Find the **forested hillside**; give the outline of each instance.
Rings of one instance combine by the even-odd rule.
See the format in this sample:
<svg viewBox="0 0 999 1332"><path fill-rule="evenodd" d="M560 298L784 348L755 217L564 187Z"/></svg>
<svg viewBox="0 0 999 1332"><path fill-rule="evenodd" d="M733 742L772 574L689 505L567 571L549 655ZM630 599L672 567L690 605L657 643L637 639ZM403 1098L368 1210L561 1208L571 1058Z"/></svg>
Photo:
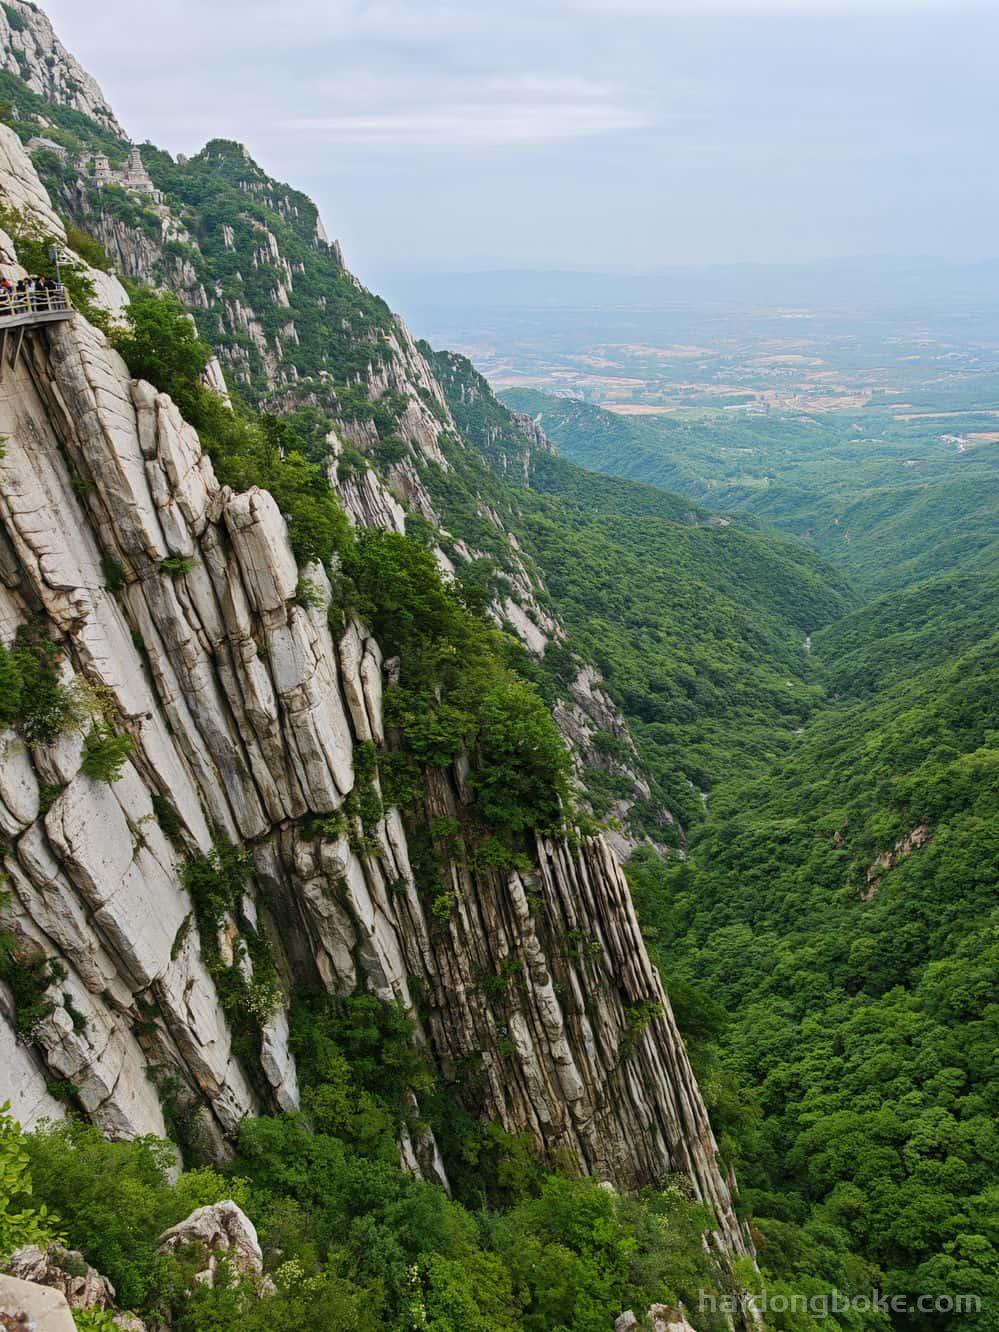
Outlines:
<svg viewBox="0 0 999 1332"><path fill-rule="evenodd" d="M758 1120L735 1122L740 1174L763 1237L761 1260L787 1270L821 1272L844 1246L866 1257L881 1271L886 1289L907 1294L976 1292L995 1304L995 1171L999 1155L994 1054L999 1036L996 871L999 860L998 642L993 634L947 662L894 680L884 691L857 682L842 704L813 718L794 751L758 782L728 782L716 794L711 819L691 837L688 861L670 872L643 859L633 870L640 910L667 976L687 982L726 1010L717 1045L720 1065L741 1087L740 1105L756 1100ZM835 629L816 650L835 649ZM805 1240L787 1224L804 1225Z"/></svg>
<svg viewBox="0 0 999 1332"><path fill-rule="evenodd" d="M994 634L999 582L994 560L913 524L905 534L925 552L915 570L942 564L951 571L921 581L903 567L896 574L909 585L848 611L849 600L799 603L809 558L800 543L786 553L796 575L779 574L786 544L773 533L740 533L751 554L745 568L729 544L724 565L755 606L752 627L759 635L777 601L793 623L821 622L793 691L791 662L772 711L742 707L768 654L760 637L749 638L743 697L727 688L719 731L712 730L711 667L699 660L688 728L666 766L690 774L694 754L717 764L705 819L689 818L685 861L674 866L640 849L628 869L647 937L669 983L721 1139L745 1182L764 1271L796 1280L878 1288L905 1298L978 1292L987 1307L975 1325L997 1327L995 1252L999 1019L996 940L999 865L999 641ZM717 565L709 536L724 532L668 492L583 471L544 455L532 465L531 486L561 496L551 550L534 527L548 577L603 664L644 746L681 731L682 704L672 697L669 726L650 720L657 659L624 590L633 586L646 617L655 605L672 618L685 603L676 586L665 585L691 536L708 535L687 571L716 625L724 619L704 585ZM634 469L616 418L580 404L566 404L567 413L595 414L605 429L603 470ZM964 1327L962 1317L902 1318L899 1327ZM517 393L518 407L538 407L538 399ZM615 638L617 613L628 632Z"/></svg>
<svg viewBox="0 0 999 1332"><path fill-rule="evenodd" d="M238 143L215 140L189 161L143 149L161 200L94 183L79 159L102 150L117 167L128 149L114 123L47 100L10 72L2 77L6 191L33 177L4 215L14 232L4 263L46 266L52 242L72 254L82 313L67 332L44 334L0 399L12 422L1 453L5 526L0 721L6 729L0 1007L9 1053L56 1122L24 1131L0 1111L0 1252L64 1238L117 1286L117 1305L179 1332L312 1328L361 1332L610 1332L623 1310L679 1305L698 1332L732 1327L699 1297L781 1296L765 1319L776 1332L998 1332L998 1090L999 656L992 464L984 453L896 485L908 438L848 443L826 422L637 423L585 406L518 392L513 414L463 356L414 343L400 320L350 274L307 197L269 178ZM160 1235L200 1205L236 1201L259 1229L259 1267L197 1280L193 1254L161 1251ZM980 1316L788 1308L789 1297L981 1295ZM0 16L20 68L37 10L16 0ZM24 215L38 185L18 144L43 131L33 159L62 218ZM99 277L127 279L128 312L95 306ZM110 1313L88 1311L79 1327L108 1330ZM62 563L36 545L57 533Z"/></svg>
<svg viewBox="0 0 999 1332"><path fill-rule="evenodd" d="M844 613L851 601L845 584L823 561L789 540L747 528L658 489L594 474L543 451L532 451L528 461L528 483L521 483L521 467L498 466L504 477L505 522L540 568L553 603L571 631L570 643L597 666L612 696L624 711L662 798L688 826L703 817L703 801L720 778L754 769L777 755L823 694L806 646L807 636ZM497 457L493 441L503 438L503 409L466 359L449 353L434 360L455 416L486 457ZM446 486L431 466L423 475L448 525L463 535L462 512L450 477ZM479 463L465 461L466 495L498 488ZM564 645L552 645L541 666L558 673ZM614 775L603 779L610 809Z"/></svg>
<svg viewBox="0 0 999 1332"><path fill-rule="evenodd" d="M813 635L810 661L823 698L774 763L728 776L714 788L707 820L691 828L684 864L671 868L640 851L629 870L647 935L673 990L715 1118L747 1188L765 1269L841 1280L852 1253L871 1265L864 1280L908 1298L978 1292L986 1310L974 1319L912 1314L899 1327L997 1326L995 1245L998 1093L994 1057L999 1037L996 938L999 868L999 645L995 633L999 586L993 554L995 490L984 460L961 478L861 495L847 514L853 532L871 518L852 555L825 545L843 567L866 570L860 585L896 587ZM538 411L556 439L603 470L659 478L700 497L721 490L691 478L699 457L693 427L646 428L588 406L519 393L508 395L520 408ZM723 490L727 504L787 517L773 491L796 480L791 466L760 501L733 483ZM794 521L820 535L827 501L798 489ZM750 439L755 422L738 427Z"/></svg>
<svg viewBox="0 0 999 1332"><path fill-rule="evenodd" d="M962 407L952 422L914 413L907 417L873 404L854 416L793 413L749 416L691 411L659 416L624 416L578 400L551 397L531 390L508 390L502 396L514 409L536 416L564 457L599 472L654 484L720 510L758 518L798 538L845 572L855 587L869 595L901 589L979 556L996 560L999 525L999 453L993 439L994 413ZM946 431L959 428L968 435L950 436Z"/></svg>

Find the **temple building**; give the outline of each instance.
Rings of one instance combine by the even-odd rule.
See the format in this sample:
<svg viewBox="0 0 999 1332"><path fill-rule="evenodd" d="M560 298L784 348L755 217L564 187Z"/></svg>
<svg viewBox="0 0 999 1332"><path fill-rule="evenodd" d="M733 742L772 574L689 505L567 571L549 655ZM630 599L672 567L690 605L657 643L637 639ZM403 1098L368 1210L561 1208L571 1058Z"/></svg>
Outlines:
<svg viewBox="0 0 999 1332"><path fill-rule="evenodd" d="M121 170L114 170L105 153L96 153L92 159L87 158L80 164L87 177L99 186L115 184L133 192L140 193L157 202L161 202L162 194L155 187L143 163L140 149L133 145L125 165ZM93 169L91 175L91 162Z"/></svg>

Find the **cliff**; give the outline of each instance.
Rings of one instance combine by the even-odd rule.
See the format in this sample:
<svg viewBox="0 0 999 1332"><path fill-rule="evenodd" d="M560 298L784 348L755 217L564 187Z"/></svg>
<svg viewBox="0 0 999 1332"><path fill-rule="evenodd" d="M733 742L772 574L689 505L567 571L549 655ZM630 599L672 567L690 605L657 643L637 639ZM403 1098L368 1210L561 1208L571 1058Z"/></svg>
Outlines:
<svg viewBox="0 0 999 1332"><path fill-rule="evenodd" d="M22 1118L59 1113L67 1096L110 1135L160 1134L182 1122L190 1140L219 1155L245 1115L297 1104L296 1070L288 1045L287 1004L299 989L372 993L413 1013L419 1042L435 1070L476 1111L609 1181L632 1187L681 1171L716 1215L721 1243L736 1253L744 1248L704 1108L660 981L647 956L620 866L602 838L536 839L530 860L514 869L486 870L457 845L446 856L448 912L434 911L414 872L410 836L398 811L381 799L379 764L391 746L381 696L393 669L365 624L330 613L330 586L321 567L298 568L281 513L270 493L221 486L196 434L166 396L135 380L103 335L78 315L72 323L33 330L0 383L0 523L0 633L5 646L28 643L59 692L90 720L60 733L12 731L3 737L0 806L9 894L1 923L14 936L21 981L1 988L8 1090ZM425 774L425 827L460 813L468 775L459 765ZM220 845L243 851L246 865L228 879L219 930L206 930L192 865L221 883ZM4 128L0 141L21 208L43 207L41 187L15 136ZM103 725L130 739L116 779L95 777L88 738ZM443 1180L446 1168L428 1131L402 1143L410 1167ZM5 272L18 273L11 239L0 236ZM400 357L419 356L399 330Z"/></svg>
<svg viewBox="0 0 999 1332"><path fill-rule="evenodd" d="M465 359L415 344L403 322L347 270L339 244L329 242L314 203L298 191L269 177L238 143L216 139L188 161L145 145L143 155L160 195L156 198L98 183L90 168L97 152L121 166L127 147L99 125L11 80L16 126L60 212L102 244L112 267L129 279L172 290L189 310L240 397L280 414L306 411L326 420L324 449L332 478L355 522L404 530L406 510L438 532L424 531L449 575L468 567L496 566L492 613L541 662L548 653L555 714L572 749L578 780L604 806L603 785L613 785L614 824L608 830L619 853L626 854L643 840L672 845L678 837L675 821L635 748L619 710L602 687L592 662L579 657L571 667L565 659L569 638L536 567L517 546L517 514L506 490L493 486L489 472L516 484L530 481L531 459L550 448L531 420L516 421Z"/></svg>
<svg viewBox="0 0 999 1332"><path fill-rule="evenodd" d="M124 139L124 133L97 82L66 49L57 37L47 16L28 0L11 0L0 7L0 55L3 69L23 82L30 90L51 102L87 116L103 129L120 139Z"/></svg>

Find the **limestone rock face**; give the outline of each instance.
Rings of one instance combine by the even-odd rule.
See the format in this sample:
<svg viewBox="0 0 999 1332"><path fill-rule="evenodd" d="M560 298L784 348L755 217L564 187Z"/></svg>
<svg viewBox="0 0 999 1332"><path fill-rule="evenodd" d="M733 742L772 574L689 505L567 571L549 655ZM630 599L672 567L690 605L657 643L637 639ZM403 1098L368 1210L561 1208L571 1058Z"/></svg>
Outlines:
<svg viewBox="0 0 999 1332"><path fill-rule="evenodd" d="M0 1009L5 1046L18 1053L0 1069L0 1101L14 1088L29 1122L48 1111L46 1081L58 1081L89 1118L111 1137L165 1132L167 1117L195 1124L201 1150L222 1158L245 1115L297 1106L298 1089L287 1024L288 992L297 985L400 1002L414 1017L416 1037L441 1079L464 1093L471 1109L620 1188L639 1186L682 1171L717 1218L718 1242L734 1252L745 1248L703 1104L659 977L649 961L619 862L602 838L538 842L529 868L510 870L476 868L460 847L449 860L442 900L426 901L411 867L407 831L396 808L361 827L348 801L359 780L357 755L387 744L381 693L392 672L369 628L356 620L330 625L330 584L320 567L298 569L283 520L271 495L256 489L237 495L220 485L196 435L169 398L131 376L104 336L79 318L33 330L0 385L0 642L8 646L27 622L57 645L60 678L75 697L96 698L134 745L116 782L96 782L83 771L81 733L30 744L14 733L1 737L0 816L8 878L0 925L16 937L17 957L48 968L28 1032L6 995ZM218 836L244 849L249 864L244 896L226 920L221 941L200 939L183 867L210 852ZM275 973L258 997L259 1050L237 1054L216 977L220 966L238 968L247 987L258 984L243 934L252 929L272 950ZM467 795L464 770L425 775L425 823L455 817ZM212 1247L254 1254L255 1239L231 1213L199 1218ZM446 417L428 380L408 428L430 456ZM430 1134L400 1144L409 1167L445 1184L440 1154ZM26 155L8 142L10 166L26 194L41 188ZM407 374L422 376L419 353L400 325L394 335ZM543 633L558 631L537 606L532 621Z"/></svg>
<svg viewBox="0 0 999 1332"><path fill-rule="evenodd" d="M12 0L0 10L0 59L6 71L25 82L31 90L52 102L86 114L103 127L124 140L125 135L97 82L66 49L56 36L48 18L36 5L25 0Z"/></svg>
<svg viewBox="0 0 999 1332"><path fill-rule="evenodd" d="M196 1279L212 1286L220 1259L224 1257L233 1272L242 1275L261 1275L263 1268L262 1255L255 1227L234 1201L228 1200L199 1208L183 1221L161 1235L158 1253L171 1254L193 1244L204 1252L205 1265L198 1273Z"/></svg>
<svg viewBox="0 0 999 1332"><path fill-rule="evenodd" d="M695 1332L682 1309L674 1308L657 1303L648 1309L644 1321L640 1321L630 1309L615 1319L614 1332Z"/></svg>
<svg viewBox="0 0 999 1332"><path fill-rule="evenodd" d="M25 170L25 154L17 134L8 126L0 124L0 192L4 205L34 219L51 235L65 241L65 228L52 205L48 195L33 169ZM0 42L2 38L3 25L7 22L4 10L0 5Z"/></svg>
<svg viewBox="0 0 999 1332"><path fill-rule="evenodd" d="M348 516L356 526L374 528L401 533L405 531L405 509L372 469L366 468L360 471L348 470L342 460L344 444L335 432L328 437L331 452L328 470L331 483L337 490Z"/></svg>
<svg viewBox="0 0 999 1332"><path fill-rule="evenodd" d="M536 418L527 413L513 412L513 418L532 448L536 451L549 454L554 456L557 452L555 446L549 439L540 423L540 418Z"/></svg>
<svg viewBox="0 0 999 1332"><path fill-rule="evenodd" d="M11 1113L22 1124L34 1124L43 1119L59 1120L65 1116L65 1106L50 1095L45 1066L30 1047L19 1041L15 1025L16 1015L12 997L7 986L0 982L0 1071L0 1094L11 1103ZM0 740L0 745L10 743L10 736Z"/></svg>
<svg viewBox="0 0 999 1332"><path fill-rule="evenodd" d="M0 1275L0 1327L9 1328L13 1332L76 1332L76 1326L65 1296L59 1291L11 1276Z"/></svg>
<svg viewBox="0 0 999 1332"><path fill-rule="evenodd" d="M51 1245L44 1249L34 1245L27 1245L14 1252L7 1264L7 1276L39 1288L47 1288L54 1293L56 1301L61 1297L71 1309L106 1311L111 1314L114 1325L124 1332L146 1332L146 1325L133 1315L114 1310L116 1292L110 1281L88 1265L79 1251L68 1250L58 1245ZM37 1323L32 1326L44 1327L45 1323ZM54 1312L61 1317L61 1308ZM3 1306L0 1296L0 1312Z"/></svg>
<svg viewBox="0 0 999 1332"><path fill-rule="evenodd" d="M72 1308L105 1310L114 1308L115 1289L109 1281L86 1263L80 1252L52 1244L44 1249L33 1244L14 1251L7 1264L7 1275L60 1291Z"/></svg>
<svg viewBox="0 0 999 1332"><path fill-rule="evenodd" d="M648 1312L648 1317L652 1332L694 1332L683 1310L662 1305L653 1305Z"/></svg>

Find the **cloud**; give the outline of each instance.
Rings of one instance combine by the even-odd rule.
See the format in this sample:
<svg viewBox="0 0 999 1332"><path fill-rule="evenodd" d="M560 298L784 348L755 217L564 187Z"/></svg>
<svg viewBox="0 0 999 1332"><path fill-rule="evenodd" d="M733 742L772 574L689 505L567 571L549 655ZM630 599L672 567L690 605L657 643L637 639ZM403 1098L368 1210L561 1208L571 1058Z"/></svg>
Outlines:
<svg viewBox="0 0 999 1332"><path fill-rule="evenodd" d="M654 123L650 114L634 98L628 99L608 82L560 72L520 70L451 75L435 70L380 73L371 69L321 78L309 89L308 100L316 111L282 117L275 128L343 146L440 150L518 146L644 128Z"/></svg>
<svg viewBox="0 0 999 1332"><path fill-rule="evenodd" d="M987 170L999 105L993 58L999 36L997 0L281 0L158 0L136 16L135 0L41 0L66 42L101 81L129 132L177 151L196 152L210 136L239 137L268 170L311 191L349 250L383 257L487 254L520 261L637 262L873 249L968 247L993 250L994 184Z"/></svg>
<svg viewBox="0 0 999 1332"><path fill-rule="evenodd" d="M616 18L635 17L674 19L725 15L846 16L931 12L950 13L956 10L987 10L994 0L546 0L551 9Z"/></svg>
<svg viewBox="0 0 999 1332"><path fill-rule="evenodd" d="M641 112L615 104L526 102L458 103L429 110L420 107L388 113L328 115L296 118L283 122L279 128L312 135L337 144L367 147L438 149L516 146L643 128L652 122Z"/></svg>

